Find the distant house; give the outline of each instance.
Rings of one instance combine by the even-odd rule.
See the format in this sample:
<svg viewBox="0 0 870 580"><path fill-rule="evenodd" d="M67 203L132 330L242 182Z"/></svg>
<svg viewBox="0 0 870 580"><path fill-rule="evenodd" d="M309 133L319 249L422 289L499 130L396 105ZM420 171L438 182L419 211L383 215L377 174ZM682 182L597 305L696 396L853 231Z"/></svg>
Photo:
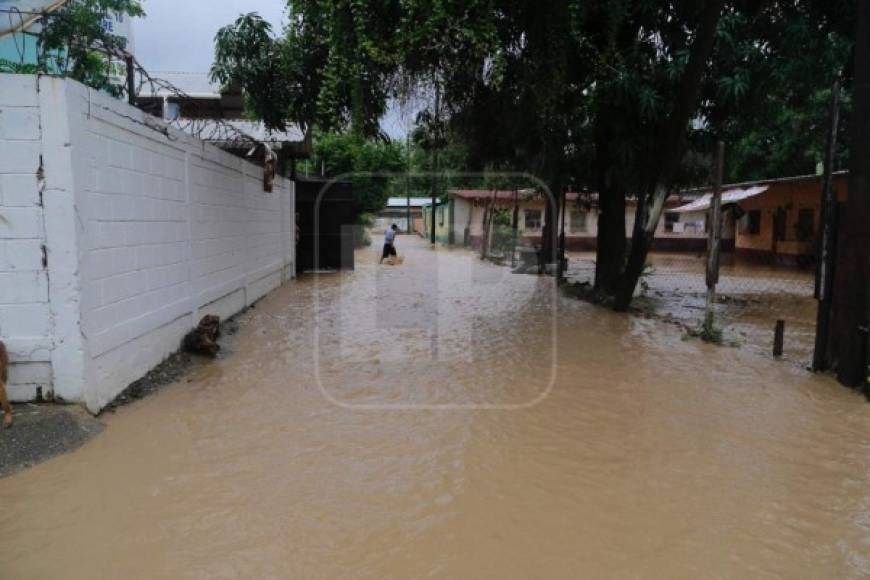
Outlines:
<svg viewBox="0 0 870 580"><path fill-rule="evenodd" d="M814 261L819 228L822 176L813 175L774 179L727 185L723 187L722 204L725 219L723 223L723 239L734 240L729 245L734 248L736 256L763 262L791 265L807 265ZM695 201L674 209L666 214L668 225L681 235L694 235L699 229L705 229L712 194L709 189L692 191L702 196ZM835 173L834 185L839 201L845 201L848 191L848 173Z"/></svg>
<svg viewBox="0 0 870 580"><path fill-rule="evenodd" d="M146 82L141 86L137 95L137 106L154 115L169 121L181 118L238 119L243 118L244 106L241 90L223 90L219 84L211 80L207 72L152 71L151 75L156 80L154 84Z"/></svg>
<svg viewBox="0 0 870 580"><path fill-rule="evenodd" d="M410 197L390 197L385 208L378 213L374 226L378 230L384 230L394 223L398 226L401 232L410 233L423 231L422 214L423 205L431 204L431 198ZM410 212L410 224L408 218Z"/></svg>
<svg viewBox="0 0 870 580"><path fill-rule="evenodd" d="M546 218L545 199L541 193L532 191L451 190L446 201L436 207L436 239L442 243L479 247L483 238L485 210L490 205L511 213L518 209L518 243L529 246L539 246ZM569 192L566 196L565 232L567 249L571 251L590 251L596 248L598 224L597 194ZM677 251L702 251L706 246L706 238L704 234L694 235L674 234L662 219L656 234L655 249ZM636 206L635 200L628 200L626 206L626 236L630 238L633 228ZM667 207L676 208L695 197L673 195L667 200ZM424 230L427 236L430 220L431 202L423 207L424 220ZM561 231L561 210L558 225Z"/></svg>
<svg viewBox="0 0 870 580"><path fill-rule="evenodd" d="M450 245L456 244L465 245L470 244L466 231L470 216L470 206L463 201L457 201L456 196L450 195L446 201L438 203L434 210L435 214L435 237L438 242ZM420 231L428 240L431 236L432 213L433 209L431 199L422 208L422 227Z"/></svg>
<svg viewBox="0 0 870 580"><path fill-rule="evenodd" d="M807 265L814 261L819 228L822 176L813 175L763 180L724 185L722 196L722 248L740 258L786 265ZM436 238L443 243L479 247L482 241L485 211L488 204L511 212L517 207L519 242L524 245L539 246L546 216L543 194L531 192L472 190L453 190L436 209ZM706 251L712 189L705 188L684 191L669 197L655 235L653 250L701 252ZM568 193L566 201L565 231L567 249L574 251L595 250L598 224L597 194L592 193ZM840 172L834 175L834 186L839 202L845 201L848 193L848 173ZM626 204L626 236L631 237L637 203L630 198ZM427 236L431 203L423 206L424 228Z"/></svg>

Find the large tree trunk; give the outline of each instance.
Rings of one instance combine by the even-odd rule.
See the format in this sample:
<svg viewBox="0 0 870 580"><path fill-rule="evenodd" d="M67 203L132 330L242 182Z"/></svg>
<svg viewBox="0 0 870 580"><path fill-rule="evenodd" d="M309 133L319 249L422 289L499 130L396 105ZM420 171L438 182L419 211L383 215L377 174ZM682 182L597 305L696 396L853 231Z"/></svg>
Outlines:
<svg viewBox="0 0 870 580"><path fill-rule="evenodd" d="M860 1L854 51L855 61L850 134L852 138L848 198L845 209L841 214L837 261L835 271L833 332L831 337L832 359L839 381L845 385L855 387L864 385L867 375L867 326L870 315L870 294L867 287L870 282L870 230L867 225L870 220L870 3Z"/></svg>
<svg viewBox="0 0 870 580"><path fill-rule="evenodd" d="M627 310L644 267L664 205L682 158L686 129L695 111L701 80L714 44L716 28L724 0L709 0L703 7L700 21L685 72L683 76L673 109L664 128L660 147L661 155L659 163L648 181L649 185L646 193L639 196L630 253L614 304L615 310Z"/></svg>
<svg viewBox="0 0 870 580"><path fill-rule="evenodd" d="M558 219L562 187L561 181L556 171L550 170L547 181L549 192L543 192L545 204L544 217L544 224L542 230L542 243L540 257L540 265L554 264L557 260L559 223Z"/></svg>
<svg viewBox="0 0 870 580"><path fill-rule="evenodd" d="M612 298L617 290L624 266L626 249L625 191L612 175L613 163L610 151L611 136L604 126L596 132L596 183L598 191L598 205L599 209L596 248L596 259L594 289L597 294ZM603 126L607 121L602 121Z"/></svg>

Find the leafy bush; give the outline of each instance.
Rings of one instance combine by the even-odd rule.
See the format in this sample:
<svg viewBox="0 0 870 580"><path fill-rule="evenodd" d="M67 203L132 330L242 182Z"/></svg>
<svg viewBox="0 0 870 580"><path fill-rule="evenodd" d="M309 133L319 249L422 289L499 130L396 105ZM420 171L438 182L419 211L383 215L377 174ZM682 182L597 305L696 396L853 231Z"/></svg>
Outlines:
<svg viewBox="0 0 870 580"><path fill-rule="evenodd" d="M514 252L514 234L512 226L512 210L506 209L498 209L494 215L491 252L498 253L509 256Z"/></svg>
<svg viewBox="0 0 870 580"><path fill-rule="evenodd" d="M324 170L327 177L346 179L352 182L354 193L359 210L365 213L374 213L383 209L389 197L400 192L404 195L404 179L397 185L402 189L396 190L396 178L385 174L399 174L406 170L406 158L401 144L389 141L366 139L352 133L325 133L317 132L314 137L314 150L312 158L301 165L301 170L317 174Z"/></svg>
<svg viewBox="0 0 870 580"><path fill-rule="evenodd" d="M31 74L41 73L67 76L93 88L106 91L117 96L123 89L110 83L110 65L107 53L117 54L126 48L126 39L111 33L104 28L103 21L108 13L122 14L130 17L145 16L140 0L78 0L65 4L48 18L39 35L39 51L37 63L16 63L8 61L0 61L0 72Z"/></svg>
<svg viewBox="0 0 870 580"><path fill-rule="evenodd" d="M36 74L42 72L38 64L20 63L5 59L0 59L0 73L23 74Z"/></svg>
<svg viewBox="0 0 870 580"><path fill-rule="evenodd" d="M361 213L357 218L354 230L354 242L356 248L369 247L372 243L370 234L370 230L374 225L375 219L373 215L368 213Z"/></svg>

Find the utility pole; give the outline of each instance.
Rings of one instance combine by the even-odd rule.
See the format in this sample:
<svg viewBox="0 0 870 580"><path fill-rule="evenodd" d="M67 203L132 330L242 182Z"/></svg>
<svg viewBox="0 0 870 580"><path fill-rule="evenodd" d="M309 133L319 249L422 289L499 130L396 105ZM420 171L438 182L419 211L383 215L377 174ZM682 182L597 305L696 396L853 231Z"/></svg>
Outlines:
<svg viewBox="0 0 870 580"><path fill-rule="evenodd" d="M436 217L438 190L438 171L440 139L440 84L436 79L435 88L435 130L437 134L433 140L433 168L432 191L432 207L430 240L432 245L436 244Z"/></svg>
<svg viewBox="0 0 870 580"><path fill-rule="evenodd" d="M824 163L824 175L820 206L821 212L820 218L821 230L817 248L816 263L815 297L818 302L817 320L814 355L812 369L817 372L826 370L830 367L829 352L829 342L832 302L832 293L834 258L836 254L836 243L837 199L833 184L833 170L837 145L837 137L839 122L840 79L833 82L830 109L830 128L827 138L826 151Z"/></svg>
<svg viewBox="0 0 870 580"><path fill-rule="evenodd" d="M714 309L716 293L716 286L719 280L719 265L721 238L721 194L723 177L724 155L724 142L720 141L717 144L714 173L714 187L710 207L707 266L706 278L707 292L703 336L709 341L715 334L714 325Z"/></svg>

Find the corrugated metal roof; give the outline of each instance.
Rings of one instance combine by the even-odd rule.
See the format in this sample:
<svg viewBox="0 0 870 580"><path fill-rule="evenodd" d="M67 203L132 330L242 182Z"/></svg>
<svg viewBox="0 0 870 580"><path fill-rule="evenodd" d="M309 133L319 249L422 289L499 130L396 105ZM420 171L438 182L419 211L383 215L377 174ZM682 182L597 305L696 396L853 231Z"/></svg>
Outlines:
<svg viewBox="0 0 870 580"><path fill-rule="evenodd" d="M750 181L731 183L723 185L723 190L727 190L739 188L744 189L756 186L795 183L810 181L818 181L820 184L823 179L823 175L819 174L814 174L810 175L803 175L764 179ZM684 191L683 194L692 194L705 192L710 192L711 188L708 185L703 187L693 188ZM833 171L833 177L846 177L850 174L848 170Z"/></svg>
<svg viewBox="0 0 870 580"><path fill-rule="evenodd" d="M499 190L494 192L493 190L452 190L448 193L456 197L473 200L490 200L494 197L498 200L514 200L516 195L520 200L539 199L543 199L543 194L535 190L527 189L517 191L509 190ZM568 200L576 200L579 194L575 192L570 192L566 194Z"/></svg>
<svg viewBox="0 0 870 580"><path fill-rule="evenodd" d="M191 97L221 99L220 85L211 81L207 72L156 71L150 73L153 78L166 81ZM153 87L147 83L142 86L139 97L154 97L175 96L175 93L160 87Z"/></svg>
<svg viewBox="0 0 870 580"><path fill-rule="evenodd" d="M770 186L764 185L745 188L734 188L728 189L722 192L722 204L737 203L744 200L761 194L768 190ZM709 209L712 201L712 193L707 193L700 198L690 203L671 210L669 211L681 213L705 211Z"/></svg>
<svg viewBox="0 0 870 580"><path fill-rule="evenodd" d="M408 204L408 198L404 197L392 197L388 199L387 206L389 208L405 208ZM413 207L421 207L425 205L431 205L431 198L419 197L410 197L410 205Z"/></svg>

